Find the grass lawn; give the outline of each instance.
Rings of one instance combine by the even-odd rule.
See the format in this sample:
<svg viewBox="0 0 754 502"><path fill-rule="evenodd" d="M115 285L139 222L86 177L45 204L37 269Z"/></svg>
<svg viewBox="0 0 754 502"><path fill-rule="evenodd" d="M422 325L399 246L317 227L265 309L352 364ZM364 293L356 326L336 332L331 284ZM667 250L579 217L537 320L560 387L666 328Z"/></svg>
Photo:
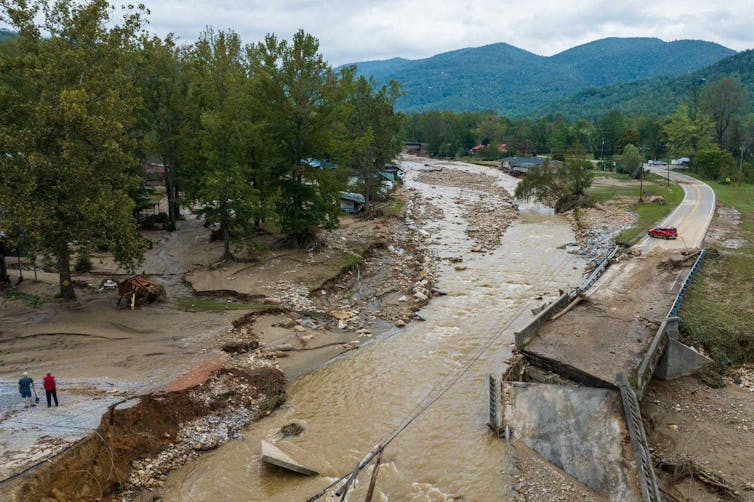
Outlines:
<svg viewBox="0 0 754 502"><path fill-rule="evenodd" d="M631 179L625 174L607 173L607 178L625 182L625 184L613 185L593 186L589 192L590 198L597 202L605 202L616 198L631 197L636 199L627 209L637 214L637 220L632 227L621 234L615 239L618 244L632 244L637 240L650 228L654 226L672 212L677 205L683 200L684 193L682 188L676 184L671 182L668 187L665 178L652 174L647 174L643 184L643 202L638 202L639 188L639 182ZM666 204L659 204L648 202L653 196L660 196L664 198ZM595 178L605 177L604 173L596 171Z"/></svg>
<svg viewBox="0 0 754 502"><path fill-rule="evenodd" d="M741 225L728 237L745 241L746 245L736 249L721 248L711 250L689 292L680 312L682 332L686 341L703 345L715 359L716 372L724 372L727 368L754 363L754 249L754 185L740 184L725 184L704 180L715 190L719 204L735 208L741 213Z"/></svg>
<svg viewBox="0 0 754 502"><path fill-rule="evenodd" d="M387 218L392 217L398 216L405 207L407 202L407 200L403 197L398 196L392 193L387 203L380 207L383 217Z"/></svg>

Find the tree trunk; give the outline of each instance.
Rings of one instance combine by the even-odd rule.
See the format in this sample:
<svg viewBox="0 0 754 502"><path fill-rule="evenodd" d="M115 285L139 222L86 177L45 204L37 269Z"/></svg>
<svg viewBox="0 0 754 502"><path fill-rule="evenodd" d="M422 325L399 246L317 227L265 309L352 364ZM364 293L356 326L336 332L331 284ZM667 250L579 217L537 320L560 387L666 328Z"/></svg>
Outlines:
<svg viewBox="0 0 754 502"><path fill-rule="evenodd" d="M167 155L163 157L163 165L165 169L165 183L168 207L168 213L169 219L168 230L171 231L175 230L176 226L177 216L176 212L177 206L176 202L175 177L174 168Z"/></svg>
<svg viewBox="0 0 754 502"><path fill-rule="evenodd" d="M221 214L220 219L221 232L222 234L224 245L224 251L223 260L232 260L233 258L230 249L230 232L229 228L230 220L229 210L227 204L227 203L224 199L220 207Z"/></svg>
<svg viewBox="0 0 754 502"><path fill-rule="evenodd" d="M63 251L59 251L56 256L59 275L60 297L66 299L75 299L76 295L72 281L70 265L70 252L66 249Z"/></svg>
<svg viewBox="0 0 754 502"><path fill-rule="evenodd" d="M223 260L232 260L233 258L230 249L230 234L227 221L224 219L221 223L221 230L223 235L224 245L224 253Z"/></svg>
<svg viewBox="0 0 754 502"><path fill-rule="evenodd" d="M9 283L10 279L8 274L6 261L5 256L5 249L4 244L0 243L0 284L5 283Z"/></svg>

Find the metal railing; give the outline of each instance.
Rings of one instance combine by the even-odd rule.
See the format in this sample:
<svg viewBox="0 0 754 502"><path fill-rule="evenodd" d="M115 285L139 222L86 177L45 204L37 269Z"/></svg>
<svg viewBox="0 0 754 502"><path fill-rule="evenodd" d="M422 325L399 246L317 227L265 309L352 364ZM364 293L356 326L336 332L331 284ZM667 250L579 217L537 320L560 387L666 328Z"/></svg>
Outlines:
<svg viewBox="0 0 754 502"><path fill-rule="evenodd" d="M672 317L676 316L685 298L687 291L703 262L706 254L706 250L702 249L697 257L694 264L684 280L680 289L672 305L668 314L668 317Z"/></svg>
<svg viewBox="0 0 754 502"><path fill-rule="evenodd" d="M647 502L663 502L654 470L653 463L641 415L639 402L635 393L623 374L618 374L616 378L620 392L628 430L635 453L642 497Z"/></svg>
<svg viewBox="0 0 754 502"><path fill-rule="evenodd" d="M643 396L659 361L667 346L667 330L668 320L666 319L660 326L641 362L637 371L636 380L636 388L640 396ZM691 283L698 272L703 262L706 252L705 250L701 250L691 269L687 274L677 295L668 313L668 318L676 317L684 300Z"/></svg>
<svg viewBox="0 0 754 502"><path fill-rule="evenodd" d="M615 246L611 252L606 256L589 276L581 283L577 289L581 292L584 292L590 288L599 278L604 272L608 265L610 260L616 255L619 248L619 246Z"/></svg>
<svg viewBox="0 0 754 502"><path fill-rule="evenodd" d="M501 409L500 400L500 386L498 385L498 381L496 377L490 374L487 375L488 383L489 420L488 425L493 431L499 431L501 426L500 407Z"/></svg>

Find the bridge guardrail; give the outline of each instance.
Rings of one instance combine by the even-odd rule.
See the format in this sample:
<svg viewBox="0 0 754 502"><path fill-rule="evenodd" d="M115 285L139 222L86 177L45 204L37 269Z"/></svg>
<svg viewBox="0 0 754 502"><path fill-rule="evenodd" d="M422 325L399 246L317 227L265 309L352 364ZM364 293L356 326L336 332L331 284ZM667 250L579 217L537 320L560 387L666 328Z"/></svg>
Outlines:
<svg viewBox="0 0 754 502"><path fill-rule="evenodd" d="M537 333L539 327L565 307L580 294L589 289L604 272L610 261L617 253L619 247L615 245L615 248L606 256L589 276L576 288L562 295L554 302L541 312L526 326L515 333L515 345L518 350L522 349Z"/></svg>
<svg viewBox="0 0 754 502"><path fill-rule="evenodd" d="M660 326L644 356L637 372L637 383L636 388L639 396L643 396L668 342L667 337L667 319ZM691 269L687 274L677 295L668 313L668 318L676 317L684 300L691 283L698 272L704 260L706 250L702 249L700 252Z"/></svg>
<svg viewBox="0 0 754 502"><path fill-rule="evenodd" d="M606 256L589 276L581 283L577 289L581 292L584 292L590 288L604 272L608 265L610 260L616 255L619 248L619 246L615 246L611 252Z"/></svg>
<svg viewBox="0 0 754 502"><path fill-rule="evenodd" d="M697 257L694 264L684 280L677 296L668 314L668 317L672 317L676 316L685 298L688 288L695 277L703 262L706 254L706 250L702 249Z"/></svg>
<svg viewBox="0 0 754 502"><path fill-rule="evenodd" d="M660 502L664 500L661 494L654 470L652 458L641 415L639 402L635 392L623 374L618 374L616 379L619 388L628 431L635 451L642 498L647 502Z"/></svg>

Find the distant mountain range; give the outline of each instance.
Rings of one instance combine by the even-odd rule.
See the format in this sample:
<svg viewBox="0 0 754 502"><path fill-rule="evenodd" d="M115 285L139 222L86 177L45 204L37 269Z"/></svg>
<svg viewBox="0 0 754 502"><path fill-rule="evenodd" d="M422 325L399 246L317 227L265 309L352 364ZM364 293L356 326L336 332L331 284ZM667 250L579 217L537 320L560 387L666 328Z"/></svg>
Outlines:
<svg viewBox="0 0 754 502"><path fill-rule="evenodd" d="M603 88L610 96L603 96L603 102L623 106L620 95L630 83L637 83L635 88L648 90L653 85L663 85L658 81L651 85L647 80L685 76L692 82L691 74L711 66L730 56L735 56L736 52L716 43L693 40L666 42L656 38L607 38L578 46L549 57L540 56L504 43L457 50L418 60L395 59L356 63L359 73L373 77L380 83L396 80L402 84L405 95L398 102L398 108L404 111L447 110L458 111L494 110L511 117L544 115L557 110L573 117L574 107L585 104ZM664 101L670 105L675 99L669 98ZM683 81L676 86L683 87Z"/></svg>

